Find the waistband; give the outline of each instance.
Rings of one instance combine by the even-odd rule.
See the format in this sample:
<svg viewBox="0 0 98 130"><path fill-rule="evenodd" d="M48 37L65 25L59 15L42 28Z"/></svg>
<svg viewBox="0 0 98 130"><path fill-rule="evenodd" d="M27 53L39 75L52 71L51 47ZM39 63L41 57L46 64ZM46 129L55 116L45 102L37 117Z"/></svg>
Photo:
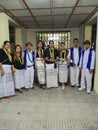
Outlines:
<svg viewBox="0 0 98 130"><path fill-rule="evenodd" d="M31 66L26 66L29 68L35 65L29 65Z"/></svg>

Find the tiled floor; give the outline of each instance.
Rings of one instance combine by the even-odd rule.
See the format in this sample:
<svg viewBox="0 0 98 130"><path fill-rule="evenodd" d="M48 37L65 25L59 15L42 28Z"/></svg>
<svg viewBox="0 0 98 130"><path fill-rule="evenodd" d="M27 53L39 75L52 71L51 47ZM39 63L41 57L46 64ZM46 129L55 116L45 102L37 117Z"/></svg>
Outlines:
<svg viewBox="0 0 98 130"><path fill-rule="evenodd" d="M89 95L85 91L81 92L77 91L77 88L66 87L64 91L60 89L60 87L56 89L42 90L37 87L36 86L35 90L24 91L24 93L17 96L10 99L4 99L0 100L0 130L98 130L98 95L93 92Z"/></svg>

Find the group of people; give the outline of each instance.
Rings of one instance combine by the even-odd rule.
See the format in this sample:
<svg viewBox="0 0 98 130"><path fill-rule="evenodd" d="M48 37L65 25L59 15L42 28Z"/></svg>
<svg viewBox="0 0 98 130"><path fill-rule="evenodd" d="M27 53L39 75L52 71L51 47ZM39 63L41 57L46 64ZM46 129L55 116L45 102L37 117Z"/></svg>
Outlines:
<svg viewBox="0 0 98 130"><path fill-rule="evenodd" d="M45 49L44 50L42 41L38 41L37 45L37 49L35 51L31 50L33 49L33 44L30 42L26 43L26 50L22 51L22 47L19 45L15 45L14 50L11 54L10 51L10 43L9 41L5 41L3 45L3 48L0 49L0 98L3 97L8 98L15 95L15 90L18 90L21 94L23 91L22 87L23 88L27 89L26 90L30 89L34 89L34 77L35 69L37 70L37 74L39 87L43 89L47 88L58 87L60 82L61 89L64 90L65 86L68 81L69 76L71 88L77 86L79 91L81 91L86 88L88 94L89 93L91 92L92 77L94 68L95 58L95 53L90 44L91 44L89 40L85 40L83 44L84 46L83 48L79 47L78 38L74 38L73 43L73 47L71 47L68 51L64 42L61 42L59 50L54 47L54 41L52 40L49 41L49 47ZM68 77L68 68L68 64L70 64L70 74ZM81 82L79 82L79 76L81 73Z"/></svg>

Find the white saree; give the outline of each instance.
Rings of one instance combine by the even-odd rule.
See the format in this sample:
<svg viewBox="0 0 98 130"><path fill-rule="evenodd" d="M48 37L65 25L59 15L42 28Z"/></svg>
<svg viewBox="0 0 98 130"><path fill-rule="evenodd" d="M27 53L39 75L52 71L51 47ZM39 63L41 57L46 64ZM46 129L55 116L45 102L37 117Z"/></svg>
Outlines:
<svg viewBox="0 0 98 130"><path fill-rule="evenodd" d="M66 83L68 79L68 72L67 61L59 61L59 82L62 83Z"/></svg>
<svg viewBox="0 0 98 130"><path fill-rule="evenodd" d="M17 68L15 73L14 71L14 79L15 87L16 89L20 89L24 87L24 69L18 70Z"/></svg>
<svg viewBox="0 0 98 130"><path fill-rule="evenodd" d="M45 84L45 64L43 58L36 58L37 70L37 74L39 83L41 84Z"/></svg>
<svg viewBox="0 0 98 130"><path fill-rule="evenodd" d="M2 88L2 94L1 95L6 97L6 96L10 96L15 94L15 90L14 90L14 80L13 80L12 71L11 71L11 65L3 65L3 68L5 72L4 76L0 77L1 82L2 81L2 83L0 83L0 88ZM1 86L2 85L2 86ZM3 95L2 94L3 94Z"/></svg>
<svg viewBox="0 0 98 130"><path fill-rule="evenodd" d="M47 88L56 87L58 87L58 67L56 68L54 68L54 64L46 64L46 78Z"/></svg>

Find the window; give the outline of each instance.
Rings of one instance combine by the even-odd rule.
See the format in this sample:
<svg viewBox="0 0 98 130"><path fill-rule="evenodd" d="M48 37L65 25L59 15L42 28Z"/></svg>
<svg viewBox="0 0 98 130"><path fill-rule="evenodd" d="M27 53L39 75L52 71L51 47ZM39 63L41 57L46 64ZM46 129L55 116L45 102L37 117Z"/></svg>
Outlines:
<svg viewBox="0 0 98 130"><path fill-rule="evenodd" d="M55 48L59 48L60 43L63 42L65 43L67 49L70 48L71 36L71 35L70 31L65 31L67 32L38 32L36 33L36 37L37 43L39 40L43 40L42 41L46 47L47 46L49 45L49 41L52 40L54 40L54 44Z"/></svg>

